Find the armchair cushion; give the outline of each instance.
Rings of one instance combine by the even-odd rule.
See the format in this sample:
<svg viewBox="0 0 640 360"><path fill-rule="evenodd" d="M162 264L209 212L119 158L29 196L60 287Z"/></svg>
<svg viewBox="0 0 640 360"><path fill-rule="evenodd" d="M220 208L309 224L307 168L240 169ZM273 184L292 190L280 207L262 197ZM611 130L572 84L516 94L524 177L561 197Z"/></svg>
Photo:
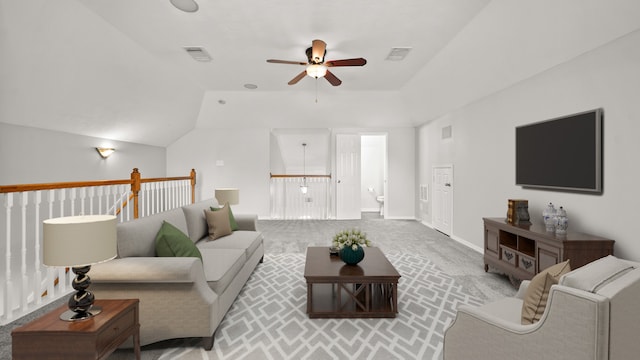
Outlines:
<svg viewBox="0 0 640 360"><path fill-rule="evenodd" d="M165 257L199 257L202 261L202 256L199 250L186 234L185 234L169 222L164 221L156 236L155 245L156 243L156 252L158 256Z"/></svg>
<svg viewBox="0 0 640 360"><path fill-rule="evenodd" d="M554 265L538 273L531 281L524 295L522 310L522 324L532 324L540 320L546 306L551 286L557 284L561 276L569 272L570 270L569 259L567 261Z"/></svg>

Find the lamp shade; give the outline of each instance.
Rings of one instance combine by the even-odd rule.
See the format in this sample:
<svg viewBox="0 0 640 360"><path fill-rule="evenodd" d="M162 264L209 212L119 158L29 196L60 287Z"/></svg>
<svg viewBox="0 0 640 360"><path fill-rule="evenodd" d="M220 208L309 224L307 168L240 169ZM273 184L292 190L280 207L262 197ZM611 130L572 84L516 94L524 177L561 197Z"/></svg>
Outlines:
<svg viewBox="0 0 640 360"><path fill-rule="evenodd" d="M74 216L54 218L43 221L43 264L50 266L60 266L79 267L98 263L113 259L117 256L117 243L116 216L110 215L90 215L86 216Z"/></svg>
<svg viewBox="0 0 640 360"><path fill-rule="evenodd" d="M216 188L215 191L215 197L220 205L223 205L228 202L231 205L235 205L239 203L239 190L236 188Z"/></svg>

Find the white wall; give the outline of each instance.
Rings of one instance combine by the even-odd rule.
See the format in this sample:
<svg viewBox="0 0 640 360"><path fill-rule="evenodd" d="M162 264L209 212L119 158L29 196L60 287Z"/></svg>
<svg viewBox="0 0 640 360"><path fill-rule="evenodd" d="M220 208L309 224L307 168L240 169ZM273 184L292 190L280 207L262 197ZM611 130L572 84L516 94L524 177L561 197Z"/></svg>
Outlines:
<svg viewBox="0 0 640 360"><path fill-rule="evenodd" d="M14 184L115 179L128 179L133 168L138 168L143 177L166 177L166 148L105 139L0 123L0 184L7 185ZM117 151L107 159L102 159L94 147L114 147ZM187 176L189 171L171 174L170 176Z"/></svg>
<svg viewBox="0 0 640 360"><path fill-rule="evenodd" d="M188 171L192 168L196 168L196 199L200 200L212 198L216 187L232 187L239 188L240 194L239 204L233 207L240 213L253 213L262 218L270 217L269 179L270 165L270 130L262 128L230 129L207 129L197 128L185 135L167 148L167 171L171 173ZM218 160L224 161L224 166L215 165Z"/></svg>
<svg viewBox="0 0 640 360"><path fill-rule="evenodd" d="M636 31L499 92L444 116L418 129L419 147L419 182L430 181L432 165L451 162L454 166L454 205L453 236L481 248L483 243L482 217L492 216L501 217L505 215L508 198L528 198L532 220L540 223L543 207L550 201L565 208L570 218L570 230L584 232L616 239L615 255L640 261L640 252L634 223L640 215L635 199L640 199L640 188L637 184L640 169L635 158L640 152L640 143L637 138L640 131L640 104L637 99L640 92L640 31ZM525 189L515 186L515 126L591 109L604 107L604 191L602 195L593 195ZM453 125L453 140L445 144L439 142L441 126ZM423 219L430 220L430 203L419 213Z"/></svg>
<svg viewBox="0 0 640 360"><path fill-rule="evenodd" d="M198 199L211 198L215 187L236 187L240 189L240 204L235 206L238 212L255 213L261 218L270 218L270 203L269 182L271 138L270 130L265 128L219 129L197 128L187 134L167 148L167 172L172 173L181 173L195 168L197 172L196 194ZM347 129L338 131L355 133L376 131L388 133L388 192L391 199L387 214L389 218L415 219L415 128L386 128L384 129ZM224 166L216 166L216 160L224 160ZM335 146L333 146L331 158L335 158Z"/></svg>

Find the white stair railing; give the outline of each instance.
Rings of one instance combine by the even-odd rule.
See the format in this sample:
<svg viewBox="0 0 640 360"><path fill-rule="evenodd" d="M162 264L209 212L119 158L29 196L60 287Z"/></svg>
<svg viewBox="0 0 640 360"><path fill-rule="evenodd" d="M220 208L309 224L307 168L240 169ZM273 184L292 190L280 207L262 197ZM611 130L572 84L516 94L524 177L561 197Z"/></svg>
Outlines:
<svg viewBox="0 0 640 360"><path fill-rule="evenodd" d="M273 175L272 173L270 187L271 209L271 219L326 219L330 218L331 198L331 175ZM301 189L301 185L306 185L307 192L303 193Z"/></svg>
<svg viewBox="0 0 640 360"><path fill-rule="evenodd" d="M83 182L0 186L0 229L4 229L0 234L0 253L4 255L4 265L0 271L0 325L6 324L68 294L73 290L71 284L73 275L69 269L62 268L44 267L41 260L42 242L42 221L49 218L78 215L109 214L118 216L119 223L186 205L194 201L195 171L186 177L151 179L141 179L135 168L131 180L115 180Z"/></svg>

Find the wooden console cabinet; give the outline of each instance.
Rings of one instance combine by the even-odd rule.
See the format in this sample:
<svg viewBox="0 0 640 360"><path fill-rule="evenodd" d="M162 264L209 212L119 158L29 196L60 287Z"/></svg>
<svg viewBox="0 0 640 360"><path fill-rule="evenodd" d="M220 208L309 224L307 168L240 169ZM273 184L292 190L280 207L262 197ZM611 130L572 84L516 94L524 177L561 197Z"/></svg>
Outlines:
<svg viewBox="0 0 640 360"><path fill-rule="evenodd" d="M505 218L483 218L484 224L484 260L485 272L491 267L519 280L529 280L537 273L552 265L570 259L570 265L573 270L592 261L608 255L613 255L614 240L581 233L569 232L565 235L557 235L552 232L547 232L544 226L535 224L523 225L516 225L508 223Z"/></svg>

